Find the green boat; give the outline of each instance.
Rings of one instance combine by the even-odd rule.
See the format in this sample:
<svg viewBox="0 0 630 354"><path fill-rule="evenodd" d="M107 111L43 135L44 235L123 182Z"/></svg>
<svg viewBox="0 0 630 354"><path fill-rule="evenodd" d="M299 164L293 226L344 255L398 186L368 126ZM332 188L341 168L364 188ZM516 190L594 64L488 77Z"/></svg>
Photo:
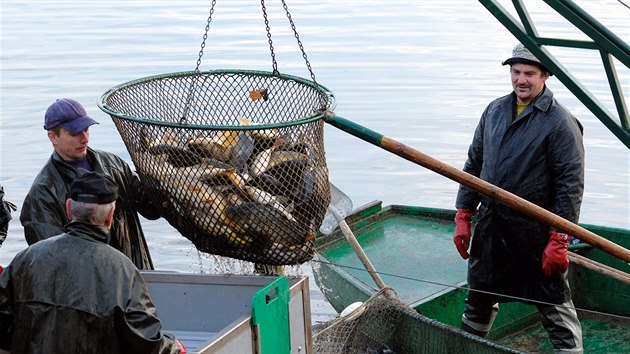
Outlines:
<svg viewBox="0 0 630 354"><path fill-rule="evenodd" d="M540 326L536 307L518 302L501 304L501 310L487 339L470 335L458 329L463 311L467 287L466 280L467 262L461 259L452 242L454 210L393 205L383 207L381 202L373 202L355 211L345 219L365 253L385 284L394 290L399 300L409 305L410 311L401 312L402 320L384 344L396 353L459 352L552 352L546 331ZM630 265L617 258L587 244L571 245L572 257L598 262L596 267L588 267L572 261L569 272L569 280L573 293L573 299L583 326L584 353L630 353L630 278L624 280L630 270ZM356 302L364 302L380 290L349 244L340 229L317 239L318 261L314 278L326 298L338 312ZM630 231L594 225L580 225L588 230L625 248L630 247ZM601 272L619 275L614 278Z"/></svg>
<svg viewBox="0 0 630 354"><path fill-rule="evenodd" d="M487 339L459 330L467 289L467 262L461 259L452 241L455 210L392 205L384 207L377 201L356 210L344 219L344 212L334 216L341 223L336 229L328 223L316 241L317 260L314 264L315 280L325 297L342 316L317 334L325 350L339 343L336 352L376 352L390 349L396 353L475 353L552 352L552 347L545 331L540 324L536 307L518 302L501 304L501 310ZM630 231L595 225L575 225L519 198L390 138L334 114L324 116L325 122L347 133L437 173L526 214L573 235L585 242L571 246L569 277L573 298L583 330L583 345L585 353L630 353ZM545 0L546 4L584 33L590 41L542 37L538 35L531 17L522 1L513 1L518 20L496 0L478 0L481 4L543 63L624 145L630 148L630 117L612 57L630 69L630 46L570 0ZM593 50L599 52L618 115L612 113L548 51L546 47L561 47ZM401 304L394 313L387 309L387 302ZM343 198L336 198L333 192L333 204L343 205ZM384 289L392 288L396 296L388 296ZM358 324L362 317L367 317L366 323ZM358 243L351 237L354 232Z"/></svg>

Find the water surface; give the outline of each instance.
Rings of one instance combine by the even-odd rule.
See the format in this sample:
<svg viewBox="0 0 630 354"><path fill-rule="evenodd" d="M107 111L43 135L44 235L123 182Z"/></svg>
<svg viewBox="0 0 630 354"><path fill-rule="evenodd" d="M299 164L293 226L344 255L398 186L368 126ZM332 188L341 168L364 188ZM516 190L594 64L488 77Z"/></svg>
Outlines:
<svg viewBox="0 0 630 354"><path fill-rule="evenodd" d="M511 91L507 68L500 65L517 41L479 2L459 0L437 1L347 1L287 1L316 80L336 94L335 113L411 146L454 167L461 168L478 118L489 101ZM51 146L42 127L44 111L56 98L71 97L81 101L100 125L91 127L91 147L117 153L132 164L112 120L97 108L96 102L107 89L127 81L157 74L195 69L211 1L29 1L3 0L0 5L2 26L0 64L0 140L0 182L6 189L6 198L20 206L35 175L50 156ZM444 177L395 156L327 125L325 129L325 147L331 181L347 194L357 207L376 199L388 204L408 204L452 209L458 185ZM554 77L547 82L560 101L578 117L585 127L586 163L586 185L581 222L630 229L630 151ZM200 69L248 69L272 71L272 62L259 1L217 1ZM158 269L199 272L215 272L213 257L199 255L189 241L176 233L164 220L142 221L155 264ZM267 9L279 72L310 78L310 73L280 4L268 2ZM615 108L596 52L551 51L611 110ZM576 1L626 42L630 42L629 10L614 0ZM537 21L541 35L564 35L583 39L573 27L539 1L525 1L536 5L530 13ZM0 264L6 264L25 246L17 211L10 225L9 236L0 250ZM327 318L332 312L312 282L313 319ZM629 72L617 63L626 97L630 91ZM295 271L310 275L308 264Z"/></svg>

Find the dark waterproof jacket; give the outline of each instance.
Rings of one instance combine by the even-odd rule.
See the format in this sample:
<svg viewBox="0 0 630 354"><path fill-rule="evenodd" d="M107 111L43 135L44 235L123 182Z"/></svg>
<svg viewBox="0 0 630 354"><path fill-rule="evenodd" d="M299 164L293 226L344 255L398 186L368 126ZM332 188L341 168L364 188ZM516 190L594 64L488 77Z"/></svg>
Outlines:
<svg viewBox="0 0 630 354"><path fill-rule="evenodd" d="M0 276L0 348L15 353L178 353L181 349L172 335L161 332L161 324L145 283L139 271L127 257L107 244L108 230L104 227L74 221L67 226L66 233L40 241L17 254L11 263Z"/></svg>
<svg viewBox="0 0 630 354"><path fill-rule="evenodd" d="M110 244L130 258L139 269L153 269L152 261L137 212L152 220L159 218L159 213L146 198L142 192L141 183L138 176L125 161L113 154L88 148L87 157L96 172L112 177L119 189L119 196L116 202L116 207L111 234ZM63 233L64 225L69 222L66 212L65 204L69 194L69 187L73 180L85 171L81 169L77 169L64 162L57 153L53 152L52 156L36 177L24 201L20 217L24 230L26 241L30 245L40 240Z"/></svg>
<svg viewBox="0 0 630 354"><path fill-rule="evenodd" d="M584 190L584 154L581 123L555 100L551 91L546 88L519 116L513 119L516 106L516 97L514 93L495 100L485 110L475 132L464 171L523 198L572 222L577 223ZM549 226L460 185L456 203L457 208L473 210L480 204L478 219L472 241L468 266L468 280L470 287L525 298L556 303L561 303L570 299L570 291L564 277L560 273L547 280L542 271L542 253L549 240Z"/></svg>
<svg viewBox="0 0 630 354"><path fill-rule="evenodd" d="M4 189L2 185L0 185L0 247L7 237L8 227L9 221L12 219L11 212L16 210L16 206L12 203L4 200Z"/></svg>

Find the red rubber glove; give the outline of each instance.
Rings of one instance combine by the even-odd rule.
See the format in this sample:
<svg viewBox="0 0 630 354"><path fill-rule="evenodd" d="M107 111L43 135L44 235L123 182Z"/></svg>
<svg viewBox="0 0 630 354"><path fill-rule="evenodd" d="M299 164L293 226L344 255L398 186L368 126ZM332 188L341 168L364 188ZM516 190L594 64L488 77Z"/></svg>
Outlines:
<svg viewBox="0 0 630 354"><path fill-rule="evenodd" d="M187 351L185 347L182 342L178 339L176 339L177 344L180 346L180 354L187 354Z"/></svg>
<svg viewBox="0 0 630 354"><path fill-rule="evenodd" d="M0 274L2 274L3 268L0 264Z"/></svg>
<svg viewBox="0 0 630 354"><path fill-rule="evenodd" d="M549 241L542 255L542 268L547 278L549 278L555 273L565 273L568 269L569 265L568 252L568 244L570 236L565 233L560 233L550 228L549 234L550 236Z"/></svg>
<svg viewBox="0 0 630 354"><path fill-rule="evenodd" d="M468 250L470 245L472 216L474 215L475 211L464 209L458 209L455 218L454 218L456 226L454 233L453 240L458 251L463 259L468 259L469 255Z"/></svg>

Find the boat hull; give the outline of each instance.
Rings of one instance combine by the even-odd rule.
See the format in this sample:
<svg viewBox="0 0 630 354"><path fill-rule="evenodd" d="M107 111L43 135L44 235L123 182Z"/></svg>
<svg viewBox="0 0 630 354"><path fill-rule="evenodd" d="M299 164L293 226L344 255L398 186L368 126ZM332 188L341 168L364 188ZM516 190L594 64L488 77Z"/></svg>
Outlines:
<svg viewBox="0 0 630 354"><path fill-rule="evenodd" d="M461 259L452 242L454 210L404 206L382 206L380 202L374 202L356 211L346 219L365 252L386 285L394 289L399 299L425 317L453 329L459 328L467 290L466 276L467 262ZM591 311L630 317L630 285L605 276L598 272L572 264L568 275L576 308L588 311L577 311L583 327L585 351L630 352L630 320L601 316ZM353 302L368 300L378 289L339 229L330 235L319 237L316 246L318 253L315 280L326 298L338 312ZM551 347L546 333L539 323L539 316L535 307L518 302L501 304L501 309L488 338L490 342L505 345L502 350L549 351ZM630 265L586 244L573 246L580 255L625 272L630 271ZM581 225L591 231L623 247L630 248L630 231L591 225ZM411 316L406 327L420 322Z"/></svg>

